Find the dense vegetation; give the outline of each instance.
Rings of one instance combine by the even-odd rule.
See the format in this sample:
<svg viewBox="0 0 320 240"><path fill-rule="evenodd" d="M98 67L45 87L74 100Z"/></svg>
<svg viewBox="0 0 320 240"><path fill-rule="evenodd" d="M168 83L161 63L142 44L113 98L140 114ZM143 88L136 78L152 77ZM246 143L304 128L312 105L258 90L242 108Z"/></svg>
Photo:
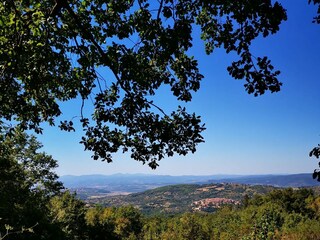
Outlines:
<svg viewBox="0 0 320 240"><path fill-rule="evenodd" d="M308 239L312 240L320 239L320 198L315 196L312 190L304 189L297 190L289 189L279 189L264 195L257 195L251 198L244 198L240 206L228 205L213 213L187 213L172 215L145 216L137 209L132 206L114 207L103 207L99 206L88 208L73 195L67 192L54 197L50 200L48 218L52 222L48 225L40 225L35 227L32 233L24 233L12 235L9 239L116 239L183 239L187 240L194 239L276 239L295 239L299 240Z"/></svg>
<svg viewBox="0 0 320 240"><path fill-rule="evenodd" d="M11 133L2 128L0 146L0 191L0 239L20 240L29 239L65 239L69 240L84 239L171 239L310 239L320 239L320 197L311 189L273 189L261 186L251 187L243 185L228 184L204 185L186 185L166 187L150 191L143 194L136 194L132 197L164 196L171 191L171 198L175 199L175 206L183 205L194 191L201 193L193 199L200 204L192 209L184 209L184 213L165 215L145 215L137 208L131 205L118 207L90 206L78 199L68 191L63 191L61 183L57 181L57 176L53 171L58 164L52 157L39 151L42 145L33 137L17 130ZM206 198L213 201L208 204L215 213L205 212L208 208L203 208ZM158 201L159 206L165 208L166 202ZM261 195L259 191L268 193ZM224 195L218 195L224 191ZM185 198L180 197L185 194Z"/></svg>
<svg viewBox="0 0 320 240"><path fill-rule="evenodd" d="M163 215L148 217L142 215L140 211L131 206L126 206L117 208L111 207L103 207L99 206L92 208L80 208L75 211L70 206L61 204L62 210L66 215L56 220L64 230L68 230L70 239L78 239L74 236L81 236L81 239L177 239L244 239L300 239L320 239L320 198L314 195L313 190L305 189L294 190L289 188L275 190L265 195L256 195L251 198L244 198L240 206L229 205L224 207L213 213L185 213L171 216ZM76 212L80 213L76 222L70 221L67 215ZM66 203L66 200L62 197L57 197L56 201ZM64 194L76 201L69 193ZM80 226L74 224L85 224Z"/></svg>
<svg viewBox="0 0 320 240"><path fill-rule="evenodd" d="M240 208L235 208L229 205L212 214L194 213L187 213L169 218L162 218L156 217L149 219L144 228L144 239L244 239L320 239L319 211L318 210L319 198L315 197L311 190L304 189L300 190L286 189L281 190L275 190L263 196L259 195L249 199L245 197Z"/></svg>

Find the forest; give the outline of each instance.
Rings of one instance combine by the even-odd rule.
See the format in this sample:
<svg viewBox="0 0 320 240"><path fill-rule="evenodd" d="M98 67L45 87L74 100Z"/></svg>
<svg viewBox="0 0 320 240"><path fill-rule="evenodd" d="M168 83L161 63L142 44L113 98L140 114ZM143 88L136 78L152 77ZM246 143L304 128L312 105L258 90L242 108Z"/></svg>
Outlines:
<svg viewBox="0 0 320 240"><path fill-rule="evenodd" d="M127 205L116 207L106 207L100 204L89 205L78 199L76 195L64 188L54 171L58 164L50 155L40 151L42 146L35 137L20 131L1 134L0 148L1 152L0 187L1 194L0 199L0 239L22 240L26 239L68 239L72 240L81 239L179 239L284 239L320 239L320 195L313 190L305 188L289 188L269 189L267 193L263 194L244 195L238 202L230 201L211 212L197 211L186 211L182 213L162 214L143 214L141 210L132 205ZM184 192L188 189L184 187Z"/></svg>

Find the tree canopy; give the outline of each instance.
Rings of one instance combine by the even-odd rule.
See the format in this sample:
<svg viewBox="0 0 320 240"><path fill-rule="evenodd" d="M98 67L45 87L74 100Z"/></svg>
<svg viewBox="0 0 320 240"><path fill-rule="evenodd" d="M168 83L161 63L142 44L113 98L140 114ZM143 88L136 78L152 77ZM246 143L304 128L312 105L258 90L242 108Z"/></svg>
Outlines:
<svg viewBox="0 0 320 240"><path fill-rule="evenodd" d="M52 196L58 194L63 187L61 182L58 181L58 176L53 170L58 166L57 161L50 156L43 152L39 152L42 146L34 136L30 136L18 130L9 134L4 129L0 133L0 227L0 240L7 230L7 235L10 235L10 239L42 239L38 236L43 236L47 239L56 239L55 237L50 238L52 232L49 231L51 223L47 216L49 211L47 205ZM35 230L36 234L30 234ZM21 237L22 232L30 232L24 233Z"/></svg>
<svg viewBox="0 0 320 240"><path fill-rule="evenodd" d="M239 56L238 60L231 63L227 70L232 77L245 80L244 86L247 92L256 96L263 94L267 91L276 92L280 90L281 83L278 79L279 71L274 69L269 59L264 56L254 56L250 49L251 42L258 37L266 37L277 32L282 21L286 20L286 12L280 4L270 0L240 1L226 0L222 1L162 0L156 1L136 0L81 0L33 0L19 1L9 0L0 2L0 119L2 123L16 123L23 129L33 129L37 132L42 132L41 123L46 122L55 126L57 117L61 115L60 103L72 99L81 98L84 106L88 99L92 99L95 111L88 116L79 108L79 118L85 133L82 139L85 149L93 151L93 158L112 162L112 153L119 151L130 152L133 159L147 163L152 168L157 168L159 159L176 154L184 155L196 151L196 146L203 141L202 132L205 128L199 116L179 106L172 113L166 113L153 99L160 86L167 86L178 100L186 102L192 100L192 93L198 90L203 76L199 71L197 60L189 54L193 41L193 37L200 37L204 42L204 49L207 54L213 53L216 48L224 48L227 54L233 52ZM66 120L59 123L61 130L74 131L73 121ZM103 76L98 73L102 69L106 69L113 75ZM200 29L200 36L194 36L194 29Z"/></svg>

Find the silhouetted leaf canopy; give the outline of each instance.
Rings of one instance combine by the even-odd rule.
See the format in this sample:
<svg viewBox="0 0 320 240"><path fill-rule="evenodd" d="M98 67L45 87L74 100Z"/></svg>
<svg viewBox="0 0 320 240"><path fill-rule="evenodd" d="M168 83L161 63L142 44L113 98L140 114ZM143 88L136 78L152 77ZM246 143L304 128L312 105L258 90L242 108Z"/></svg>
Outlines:
<svg viewBox="0 0 320 240"><path fill-rule="evenodd" d="M281 84L278 80L279 71L274 69L267 57L255 57L250 50L251 41L260 36L265 37L278 31L280 23L286 19L286 12L279 3L268 0L225 0L221 1L187 0L182 1L164 0L156 1L136 0L81 0L36 0L20 1L9 0L0 2L0 117L3 122L17 123L24 129L33 129L37 132L42 132L40 123L45 122L54 125L57 117L62 114L60 106L61 102L79 98L85 103L92 101L95 109L91 116L86 116L80 108L79 118L85 133L81 141L87 149L93 151L93 158L112 161L112 154L120 150L131 153L133 159L149 164L151 168L156 168L159 160L175 153L184 155L190 152L195 152L198 144L204 141L201 133L205 129L200 117L182 107L168 114L153 99L159 87L166 85L177 99L186 102L191 101L193 92L198 90L203 77L199 71L197 60L189 54L194 35L193 31L195 27L201 30L200 38L204 41L206 54L212 54L216 48L224 48L227 53L234 52L240 57L228 67L229 74L236 79L244 79L247 92L256 96L263 94L267 91L276 92L280 90ZM60 122L60 129L74 131L73 121L68 120Z"/></svg>

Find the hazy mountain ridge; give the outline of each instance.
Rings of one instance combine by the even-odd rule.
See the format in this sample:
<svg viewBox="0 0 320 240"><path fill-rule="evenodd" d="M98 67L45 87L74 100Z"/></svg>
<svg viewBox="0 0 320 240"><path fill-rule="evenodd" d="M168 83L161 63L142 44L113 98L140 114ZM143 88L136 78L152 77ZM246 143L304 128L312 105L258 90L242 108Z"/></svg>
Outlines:
<svg viewBox="0 0 320 240"><path fill-rule="evenodd" d="M86 175L76 176L68 175L60 177L60 181L63 181L65 187L74 189L85 188L100 188L112 192L139 192L163 186L179 184L197 184L220 183L224 182L235 183L240 183L252 185L267 185L283 187L294 187L315 186L319 186L320 184L312 178L312 174L308 173L304 173L300 174L280 175L250 175L246 176L238 175L218 175L196 176L189 175L181 176L160 175L138 174L125 174L103 175Z"/></svg>
<svg viewBox="0 0 320 240"><path fill-rule="evenodd" d="M159 175L139 174L125 174L103 175L95 174L97 175L88 175L74 176L70 175L62 176L60 178L66 188L72 189L77 191L90 188L103 189L112 192L126 192L130 193L141 192L146 190L153 189L159 187L177 184L200 184L207 183L212 180L219 179L228 178L239 177L239 175L221 175L199 176L186 175L182 176Z"/></svg>
<svg viewBox="0 0 320 240"><path fill-rule="evenodd" d="M300 173L302 174L280 175L260 175L244 176L232 178L227 178L216 180L209 181L212 182L222 182L237 183L253 185L269 185L279 187L307 187L320 186L320 183L313 179L311 173Z"/></svg>

